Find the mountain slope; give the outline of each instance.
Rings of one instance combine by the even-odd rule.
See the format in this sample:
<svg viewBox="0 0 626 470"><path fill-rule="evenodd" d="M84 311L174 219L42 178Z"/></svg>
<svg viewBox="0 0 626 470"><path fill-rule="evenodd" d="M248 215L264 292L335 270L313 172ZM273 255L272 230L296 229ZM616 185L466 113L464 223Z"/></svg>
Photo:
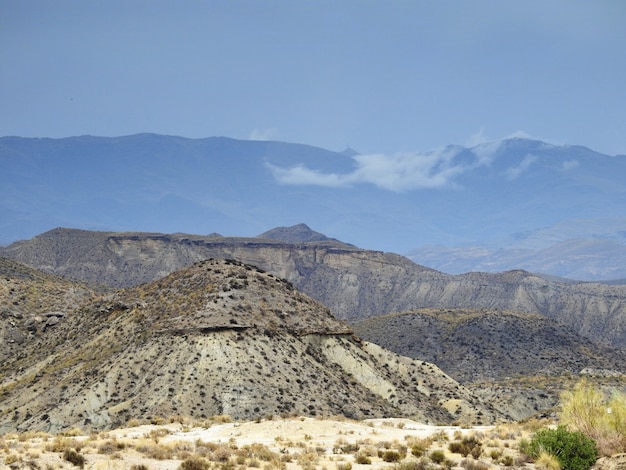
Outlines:
<svg viewBox="0 0 626 470"><path fill-rule="evenodd" d="M500 380L514 376L577 374L584 369L609 370L625 373L626 356L624 352L602 347L579 335L570 328L538 315L492 310L440 309L422 309L413 311L368 318L353 325L356 333L363 338L376 343L399 354L435 363L457 380L463 383L487 380Z"/></svg>
<svg viewBox="0 0 626 470"><path fill-rule="evenodd" d="M267 239L212 237L178 234L113 233L58 229L43 234L28 241L18 242L0 250L2 255L46 271L91 282L97 281L114 286L128 286L154 280L183 267L205 258L233 258L261 268L289 281L300 290L328 306L336 317L351 321L392 312L401 312L423 307L447 308L493 309L539 314L568 325L585 337L619 347L626 346L626 286L548 280L524 271L512 271L499 274L475 273L453 276L420 266L399 255L358 249L328 241L291 244Z"/></svg>
<svg viewBox="0 0 626 470"><path fill-rule="evenodd" d="M27 266L5 258L0 258L0 363L8 363L24 355L26 350L36 344L44 337L49 336L57 324L64 321L79 305L93 299L105 289L82 284L36 270Z"/></svg>
<svg viewBox="0 0 626 470"><path fill-rule="evenodd" d="M288 282L233 260L206 260L151 283L117 292L80 308L26 355L0 368L2 407L0 411L0 432L16 429L53 431L75 426L96 430L123 424L131 418L186 415L199 419L219 414L229 414L244 420L271 414L344 415L352 417L413 416L422 421L445 422L491 422L504 417L431 364L399 356L372 344L355 339L347 325L334 319L326 307L297 292Z"/></svg>

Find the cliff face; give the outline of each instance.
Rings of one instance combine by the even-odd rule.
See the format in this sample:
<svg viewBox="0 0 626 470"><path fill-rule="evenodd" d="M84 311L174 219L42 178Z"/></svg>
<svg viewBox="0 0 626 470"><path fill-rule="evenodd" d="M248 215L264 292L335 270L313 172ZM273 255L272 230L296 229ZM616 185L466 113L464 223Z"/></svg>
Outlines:
<svg viewBox="0 0 626 470"><path fill-rule="evenodd" d="M43 270L73 278L115 286L130 286L154 280L197 261L209 258L236 259L288 280L298 289L329 307L335 316L351 322L377 315L426 307L491 309L536 313L569 325L579 333L594 340L620 347L626 346L626 287L591 283L570 283L551 281L524 271L511 271L499 274L473 273L453 276L420 266L400 255L358 249L335 241L329 241L294 244L257 238L208 237L178 234L105 233L66 229L56 229L24 242L18 242L1 250L4 255Z"/></svg>

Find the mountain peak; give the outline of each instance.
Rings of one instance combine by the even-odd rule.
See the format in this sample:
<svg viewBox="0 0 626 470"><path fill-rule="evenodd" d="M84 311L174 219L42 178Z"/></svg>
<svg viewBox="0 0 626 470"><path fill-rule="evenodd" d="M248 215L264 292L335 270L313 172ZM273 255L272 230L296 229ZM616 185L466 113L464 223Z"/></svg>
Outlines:
<svg viewBox="0 0 626 470"><path fill-rule="evenodd" d="M319 232L314 231L310 227L303 223L302 223L288 227L277 227L258 235L258 238L263 238L276 240L291 243L300 243L326 241L335 241L335 239L330 238Z"/></svg>

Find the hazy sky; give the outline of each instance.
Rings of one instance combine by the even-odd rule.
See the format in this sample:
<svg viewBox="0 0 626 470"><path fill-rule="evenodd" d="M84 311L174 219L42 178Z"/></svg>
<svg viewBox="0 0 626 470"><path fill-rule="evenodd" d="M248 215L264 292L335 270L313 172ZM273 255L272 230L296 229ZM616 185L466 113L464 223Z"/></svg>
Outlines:
<svg viewBox="0 0 626 470"><path fill-rule="evenodd" d="M468 145L521 133L555 143L581 144L609 154L626 154L626 2L622 0L427 1L311 0L125 0L0 0L0 135L59 137L88 134L110 136L148 132L195 137L221 136L299 142L341 151L347 144L363 153L431 150L446 144Z"/></svg>

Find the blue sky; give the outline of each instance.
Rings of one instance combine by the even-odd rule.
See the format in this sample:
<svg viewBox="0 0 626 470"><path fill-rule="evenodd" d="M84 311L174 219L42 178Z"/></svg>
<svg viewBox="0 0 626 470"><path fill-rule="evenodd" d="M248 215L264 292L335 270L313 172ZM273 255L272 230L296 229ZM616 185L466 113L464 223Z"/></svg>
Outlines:
<svg viewBox="0 0 626 470"><path fill-rule="evenodd" d="M204 1L120 0L0 0L0 136L59 137L82 135L116 136L147 132L193 137L224 136L245 139L275 139L341 150L348 145L364 153L398 154L436 149L447 144L471 145L512 135L525 135L555 143L580 144L608 154L626 154L626 2L619 0L432 1L310 0L208 0Z"/></svg>

